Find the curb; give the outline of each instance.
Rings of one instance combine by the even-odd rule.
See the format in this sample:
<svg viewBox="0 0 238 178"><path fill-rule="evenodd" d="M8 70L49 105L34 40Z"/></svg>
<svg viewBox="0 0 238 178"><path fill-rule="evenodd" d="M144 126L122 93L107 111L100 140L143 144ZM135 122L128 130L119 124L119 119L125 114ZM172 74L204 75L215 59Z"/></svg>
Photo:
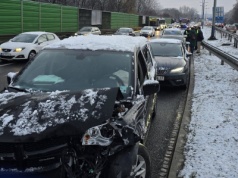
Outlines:
<svg viewBox="0 0 238 178"><path fill-rule="evenodd" d="M192 58L191 61L190 66L190 83L187 96L186 103L182 117L182 120L179 131L175 148L172 159L172 164L171 162L168 178L179 178L178 173L179 175L179 171L183 168L185 160L184 153L184 147L186 143L187 137L188 128L191 118L192 97L192 96L194 88L194 58Z"/></svg>

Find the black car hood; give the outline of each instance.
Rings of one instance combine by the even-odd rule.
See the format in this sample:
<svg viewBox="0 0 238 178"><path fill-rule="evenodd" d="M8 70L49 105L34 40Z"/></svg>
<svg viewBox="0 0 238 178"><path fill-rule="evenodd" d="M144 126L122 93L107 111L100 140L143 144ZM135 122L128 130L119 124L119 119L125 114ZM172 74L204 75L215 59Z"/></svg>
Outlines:
<svg viewBox="0 0 238 178"><path fill-rule="evenodd" d="M5 92L0 95L0 142L23 142L34 141L61 136L78 135L82 135L89 128L103 123L112 116L114 106L116 98L121 95L119 88L114 88L110 89L106 88L104 89L90 89L79 92L71 92L63 91L65 92L39 93L21 93Z"/></svg>
<svg viewBox="0 0 238 178"><path fill-rule="evenodd" d="M183 67L187 64L186 63L182 57L167 57L155 56L154 58L156 62L158 68L160 67L164 67L172 69L174 68Z"/></svg>

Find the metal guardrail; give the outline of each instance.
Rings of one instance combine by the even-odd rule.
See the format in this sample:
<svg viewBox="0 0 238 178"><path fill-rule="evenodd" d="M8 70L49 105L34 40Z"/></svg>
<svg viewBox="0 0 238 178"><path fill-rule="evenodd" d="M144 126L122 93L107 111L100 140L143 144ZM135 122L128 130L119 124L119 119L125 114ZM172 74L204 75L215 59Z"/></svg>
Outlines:
<svg viewBox="0 0 238 178"><path fill-rule="evenodd" d="M224 63L225 62L232 67L237 70L238 70L238 58L235 57L225 52L218 48L213 46L208 43L203 41L202 43L203 47L207 49L210 53L212 53L216 56L222 60L221 63L222 66Z"/></svg>
<svg viewBox="0 0 238 178"><path fill-rule="evenodd" d="M215 27L215 30L219 32L220 32L221 36L221 38L226 37L227 37L230 42L232 42L232 39L234 39L234 47L238 48L238 35L234 33L232 33L228 31L218 27Z"/></svg>

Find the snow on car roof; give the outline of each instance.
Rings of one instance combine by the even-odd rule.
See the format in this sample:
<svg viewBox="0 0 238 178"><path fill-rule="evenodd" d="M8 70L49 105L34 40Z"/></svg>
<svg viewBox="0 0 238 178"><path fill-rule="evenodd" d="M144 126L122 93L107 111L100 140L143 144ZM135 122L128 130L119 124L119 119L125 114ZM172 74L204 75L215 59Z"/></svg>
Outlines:
<svg viewBox="0 0 238 178"><path fill-rule="evenodd" d="M175 39L170 38L172 39L169 38L161 38L159 39L151 39L150 42L152 43L156 42L161 43L181 43L181 40Z"/></svg>
<svg viewBox="0 0 238 178"><path fill-rule="evenodd" d="M75 49L102 50L125 51L135 52L134 51L135 47L137 47L141 46L147 42L147 39L143 37L120 36L104 36L88 35L86 36L82 36L70 37L66 39L60 41L47 46L44 48L58 48Z"/></svg>

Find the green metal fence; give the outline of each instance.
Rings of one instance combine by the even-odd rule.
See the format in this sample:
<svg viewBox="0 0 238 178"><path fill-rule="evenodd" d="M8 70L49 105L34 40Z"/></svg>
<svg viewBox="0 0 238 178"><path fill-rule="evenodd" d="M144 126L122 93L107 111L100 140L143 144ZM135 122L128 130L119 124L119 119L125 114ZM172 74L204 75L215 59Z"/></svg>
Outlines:
<svg viewBox="0 0 238 178"><path fill-rule="evenodd" d="M111 12L111 29L116 29L122 27L138 27L139 25L139 17L138 15L122 13L115 12Z"/></svg>
<svg viewBox="0 0 238 178"><path fill-rule="evenodd" d="M0 35L7 35L16 34L27 31L38 31L61 32L74 32L78 30L78 8L74 7L57 5L53 4L35 2L26 0L0 0Z"/></svg>

